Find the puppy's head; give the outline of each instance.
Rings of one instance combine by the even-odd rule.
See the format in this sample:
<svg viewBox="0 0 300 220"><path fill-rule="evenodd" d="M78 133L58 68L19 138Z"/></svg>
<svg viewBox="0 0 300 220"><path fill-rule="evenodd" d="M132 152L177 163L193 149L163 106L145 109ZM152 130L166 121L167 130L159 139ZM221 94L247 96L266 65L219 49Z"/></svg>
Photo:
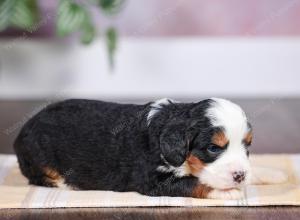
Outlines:
<svg viewBox="0 0 300 220"><path fill-rule="evenodd" d="M226 189L237 188L243 185L249 177L250 169L248 158L248 148L251 144L252 138L252 130L244 112L239 106L227 100L214 98L202 101L191 106L188 109L183 107L176 113L176 117L170 118L162 130L159 139L162 155L166 161L167 165L173 167L173 171L180 170L180 174L184 170L185 174L191 174L199 178L200 182L213 188L222 189Z"/></svg>

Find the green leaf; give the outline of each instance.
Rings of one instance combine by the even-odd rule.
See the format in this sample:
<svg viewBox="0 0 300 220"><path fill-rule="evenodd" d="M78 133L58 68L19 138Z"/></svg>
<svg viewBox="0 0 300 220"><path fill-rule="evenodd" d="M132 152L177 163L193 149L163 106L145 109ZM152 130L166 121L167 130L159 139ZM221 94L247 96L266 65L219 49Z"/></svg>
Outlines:
<svg viewBox="0 0 300 220"><path fill-rule="evenodd" d="M87 13L85 9L79 5L75 3L71 2L67 0L61 0L59 4L57 19L57 31L58 35L63 36L65 36L75 31L79 30L82 25L85 21L86 17L85 19Z"/></svg>
<svg viewBox="0 0 300 220"><path fill-rule="evenodd" d="M112 28L107 29L106 34L106 42L107 48L109 59L110 66L113 70L114 66L114 58L117 47L117 33L115 29L111 27Z"/></svg>
<svg viewBox="0 0 300 220"><path fill-rule="evenodd" d="M37 23L38 15L36 1L30 0L18 0L15 5L14 8L14 12L11 17L10 21L12 25L23 29L28 29L35 25L36 21Z"/></svg>
<svg viewBox="0 0 300 220"><path fill-rule="evenodd" d="M28 29L35 25L38 19L38 11L37 4L36 0L2 0L0 4L0 31L5 29L9 26L13 26L24 29Z"/></svg>
<svg viewBox="0 0 300 220"><path fill-rule="evenodd" d="M95 29L92 23L90 18L89 13L84 6L69 0L60 0L58 10L56 26L57 28L57 32L59 36L65 36L75 32L80 32L81 34L81 41L86 44L90 43L94 38L95 34Z"/></svg>
<svg viewBox="0 0 300 220"><path fill-rule="evenodd" d="M8 27L10 18L13 12L14 6L14 5L17 0L2 0L0 4L0 29L1 31L7 28Z"/></svg>
<svg viewBox="0 0 300 220"><path fill-rule="evenodd" d="M108 14L115 14L119 12L124 4L125 1L123 0L99 0L99 4L103 11Z"/></svg>
<svg viewBox="0 0 300 220"><path fill-rule="evenodd" d="M95 36L95 29L93 25L87 23L87 24L84 25L81 30L82 34L81 35L81 42L85 44L90 44L93 40Z"/></svg>

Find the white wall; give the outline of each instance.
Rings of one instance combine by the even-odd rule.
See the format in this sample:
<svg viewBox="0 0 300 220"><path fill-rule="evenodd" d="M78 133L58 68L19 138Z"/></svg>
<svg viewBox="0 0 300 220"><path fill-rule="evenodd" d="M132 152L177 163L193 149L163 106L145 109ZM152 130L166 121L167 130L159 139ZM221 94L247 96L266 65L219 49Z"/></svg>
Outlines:
<svg viewBox="0 0 300 220"><path fill-rule="evenodd" d="M300 96L300 38L199 38L127 39L122 38L116 58L116 68L113 73L109 73L105 48L101 39L86 47L77 43L40 41L20 41L0 40L0 59L1 63L0 76L0 98L44 98L51 95L73 97L118 98L153 98L166 96L173 97L226 96L242 97L285 96Z"/></svg>

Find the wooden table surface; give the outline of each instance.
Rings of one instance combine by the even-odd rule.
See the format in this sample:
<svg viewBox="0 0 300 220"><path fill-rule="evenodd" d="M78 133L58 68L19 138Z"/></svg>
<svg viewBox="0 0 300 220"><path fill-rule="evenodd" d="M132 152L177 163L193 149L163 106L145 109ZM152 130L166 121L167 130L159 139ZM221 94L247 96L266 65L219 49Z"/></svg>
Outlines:
<svg viewBox="0 0 300 220"><path fill-rule="evenodd" d="M210 208L206 207L190 208L162 208L78 208L56 209L25 209L27 210L14 209L0 210L0 220L11 219L69 219L73 220L82 219L172 219L186 219L190 220L197 219L227 219L270 219L275 220L300 219L300 207L260 207L238 208L216 207ZM268 99L233 99L245 109L254 128L254 142L251 151L255 153L300 153L300 138L299 134L300 128L300 99L291 99L272 98ZM0 101L0 153L13 153L12 147L12 143L20 128L25 121L42 106L50 102L41 100L39 101Z"/></svg>
<svg viewBox="0 0 300 220"><path fill-rule="evenodd" d="M241 208L208 207L190 208L168 208L162 207L160 208L78 208L56 209L30 209L22 210L18 209L4 210L0 210L0 219L5 220L12 219L16 220L20 219L33 220L44 220L48 219L63 220L77 220L81 219L90 220L95 219L120 220L124 219L129 220L137 220L141 219L146 220L180 220L178 219L191 220L201 219L206 220L229 220L233 219L246 220L285 220L300 219L300 207L263 207Z"/></svg>

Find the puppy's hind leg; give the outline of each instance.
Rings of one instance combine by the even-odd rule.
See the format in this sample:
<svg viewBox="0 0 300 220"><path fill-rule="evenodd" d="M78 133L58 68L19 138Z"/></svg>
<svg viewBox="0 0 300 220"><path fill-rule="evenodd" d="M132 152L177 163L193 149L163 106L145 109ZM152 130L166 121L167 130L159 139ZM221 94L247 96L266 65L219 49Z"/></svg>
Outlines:
<svg viewBox="0 0 300 220"><path fill-rule="evenodd" d="M256 185L265 184L278 184L286 182L288 179L288 175L285 173L283 171L272 168L261 167L257 166L253 166L251 167L250 184Z"/></svg>
<svg viewBox="0 0 300 220"><path fill-rule="evenodd" d="M30 159L27 154L26 156L22 154L18 156L18 160L20 169L23 175L28 178L30 184L41 186L51 187L55 187L57 186L56 182L60 179L60 177L57 172L53 170L46 167L42 167L38 165L35 164L32 159Z"/></svg>
<svg viewBox="0 0 300 220"><path fill-rule="evenodd" d="M54 183L53 178L46 174L46 170L43 169L24 160L19 158L20 169L21 169L23 175L28 178L29 182L29 184L41 186L52 187L56 187L56 185Z"/></svg>
<svg viewBox="0 0 300 220"><path fill-rule="evenodd" d="M50 177L46 175L42 171L38 170L40 171L35 172L35 174L28 177L29 181L29 184L41 186L50 187L57 187L55 180Z"/></svg>

